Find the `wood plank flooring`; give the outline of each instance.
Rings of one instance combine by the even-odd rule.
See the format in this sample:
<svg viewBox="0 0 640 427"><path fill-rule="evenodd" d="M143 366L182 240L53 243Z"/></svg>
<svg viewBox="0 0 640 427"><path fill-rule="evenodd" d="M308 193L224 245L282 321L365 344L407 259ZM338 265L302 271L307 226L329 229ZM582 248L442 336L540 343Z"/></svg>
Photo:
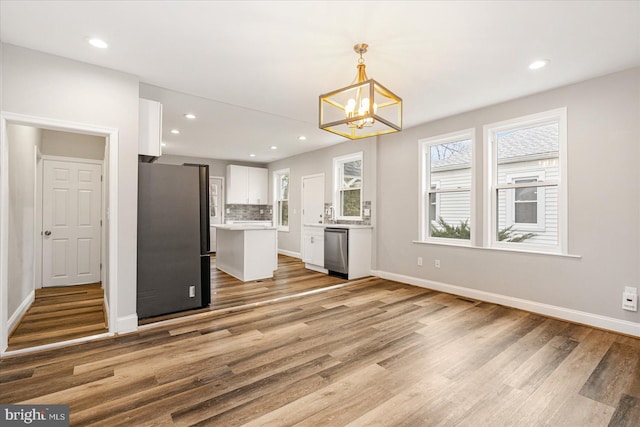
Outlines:
<svg viewBox="0 0 640 427"><path fill-rule="evenodd" d="M293 295L346 282L345 280L303 268L304 264L298 259L283 255L278 255L278 267L273 278L244 282L216 268L215 254L211 256L211 304L209 308L193 310L148 318L139 320L139 326L160 321L208 311L224 309L262 302L285 296Z"/></svg>
<svg viewBox="0 0 640 427"><path fill-rule="evenodd" d="M10 351L79 338L108 332L104 310L104 293L100 283L94 284L43 288L35 290L35 300L9 339L8 351Z"/></svg>
<svg viewBox="0 0 640 427"><path fill-rule="evenodd" d="M144 331L53 350L0 359L0 403L70 404L71 425L138 426L176 425L257 426L640 426L640 340L521 311L372 277L349 286L221 316L213 312Z"/></svg>

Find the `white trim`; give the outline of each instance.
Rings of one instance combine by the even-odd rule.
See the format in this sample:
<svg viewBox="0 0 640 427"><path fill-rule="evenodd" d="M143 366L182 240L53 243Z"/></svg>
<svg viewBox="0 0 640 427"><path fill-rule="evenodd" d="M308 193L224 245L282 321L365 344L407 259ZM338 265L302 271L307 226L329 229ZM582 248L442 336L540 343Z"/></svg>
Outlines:
<svg viewBox="0 0 640 427"><path fill-rule="evenodd" d="M8 287L7 265L8 261L8 205L9 201L8 188L8 148L6 128L8 122L45 129L80 133L106 137L106 144L109 156L109 169L108 173L109 185L109 210L106 214L109 222L109 261L108 265L109 273L108 298L110 302L109 309L109 320L117 319L118 275L118 186L119 179L118 170L118 129L75 122L2 111L0 115L0 352L4 352L8 345L8 305L7 301ZM109 333L113 334L120 331L116 322L109 321Z"/></svg>
<svg viewBox="0 0 640 427"><path fill-rule="evenodd" d="M278 254L280 254L291 257L299 259L301 259L301 253L299 252L295 252L282 249L278 249Z"/></svg>
<svg viewBox="0 0 640 427"><path fill-rule="evenodd" d="M447 241L445 242L428 242L415 240L411 242L417 244L432 245L453 246L467 248L475 250L506 252L520 253L524 254L539 255L563 257L570 258L581 259L583 255L571 254L566 254L545 250L544 246L538 246L532 249L529 245L526 249L519 249L516 247L511 246L505 247L492 247L472 246L455 243L455 239L446 239L448 240L452 240L452 242Z"/></svg>
<svg viewBox="0 0 640 427"><path fill-rule="evenodd" d="M320 266L318 266L314 264L305 263L305 268L311 270L326 274L328 274L329 271L326 269Z"/></svg>
<svg viewBox="0 0 640 427"><path fill-rule="evenodd" d="M138 317L136 313L131 315L117 318L111 323L117 323L117 330L119 334L131 332L135 332L138 328Z"/></svg>
<svg viewBox="0 0 640 427"><path fill-rule="evenodd" d="M332 197L334 209L334 220L362 221L363 219L364 176L364 155L363 151L353 153L333 158L333 176ZM359 161L361 162L360 191L360 215L356 216L345 216L341 215L342 208L339 195L341 190L343 165L350 161Z"/></svg>
<svg viewBox="0 0 640 427"><path fill-rule="evenodd" d="M572 309L503 295L455 285L383 271L372 271L372 273L381 278L408 284L483 301L507 306L547 316L629 335L640 337L640 323L623 320Z"/></svg>
<svg viewBox="0 0 640 427"><path fill-rule="evenodd" d="M40 156L43 160L58 161L78 163L89 164L96 164L103 165L105 160L88 159L84 158L72 157L59 156L47 155L44 154Z"/></svg>
<svg viewBox="0 0 640 427"><path fill-rule="evenodd" d="M11 316L8 321L8 329L9 333L13 332L13 331L27 311L35 299L35 292L36 291L32 290L23 301L20 305L14 312Z"/></svg>
<svg viewBox="0 0 640 427"><path fill-rule="evenodd" d="M220 191L222 192L221 203L221 208L219 209L220 213L220 224L225 224L225 212L226 192L225 177L221 176L211 176L210 174L209 179L209 187L211 184L211 179L219 179L223 182L222 183ZM214 224L211 221L212 216L211 218L210 216L210 224Z"/></svg>
<svg viewBox="0 0 640 427"><path fill-rule="evenodd" d="M11 351L7 351L1 354L0 353L0 357L7 357L33 353L72 345L91 341L104 338L112 337L115 334L109 333L103 333L94 335L63 341L37 346L16 350Z"/></svg>

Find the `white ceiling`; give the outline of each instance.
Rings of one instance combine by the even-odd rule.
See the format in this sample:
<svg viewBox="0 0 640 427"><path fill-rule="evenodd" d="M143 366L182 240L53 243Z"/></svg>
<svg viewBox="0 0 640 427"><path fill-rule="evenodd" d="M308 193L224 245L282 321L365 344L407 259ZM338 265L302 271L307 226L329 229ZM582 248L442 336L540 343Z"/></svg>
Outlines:
<svg viewBox="0 0 640 427"><path fill-rule="evenodd" d="M404 98L404 128L439 118L635 66L640 65L640 1L588 1L224 1L1 1L0 6L0 37L1 41L138 75L142 83L141 96L164 102L166 153L226 159L268 162L346 140L318 129L318 95L351 83L355 76L357 56L351 46L362 41L371 45L365 57L368 74ZM85 43L88 36L102 37L110 46L102 51ZM551 59L549 66L533 73L526 66L537 58ZM182 114L193 111L199 119L187 122ZM169 134L170 128L179 128L180 135ZM298 135L307 135L307 141L298 141Z"/></svg>

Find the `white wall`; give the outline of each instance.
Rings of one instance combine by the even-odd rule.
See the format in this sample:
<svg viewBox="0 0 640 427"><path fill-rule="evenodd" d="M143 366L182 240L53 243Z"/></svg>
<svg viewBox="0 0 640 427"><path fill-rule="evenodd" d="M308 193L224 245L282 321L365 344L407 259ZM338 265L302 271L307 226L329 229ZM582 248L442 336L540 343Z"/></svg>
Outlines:
<svg viewBox="0 0 640 427"><path fill-rule="evenodd" d="M136 324L136 277L137 209L138 90L139 82L138 77L91 65L6 44L3 47L2 75L3 85L2 109L9 112L88 124L118 129L119 144L118 163L119 172L118 197L118 244L117 251L118 321L129 326Z"/></svg>
<svg viewBox="0 0 640 427"><path fill-rule="evenodd" d="M209 165L209 176L221 176L226 178L226 166L230 164L237 165L259 167L265 167L265 164L247 162L243 162L224 160L204 158L200 158L174 155L161 155L156 161L156 163L165 164L181 165L185 163L205 164Z"/></svg>
<svg viewBox="0 0 640 427"><path fill-rule="evenodd" d="M640 146L640 69L636 68L436 121L381 137L378 144L378 270L472 289L639 323L640 314L621 310L623 286L640 286ZM418 236L418 140L474 127L476 131L476 149L482 151L482 125L567 106L568 120L568 244L570 253L580 255L580 259L564 257L412 243ZM482 229L482 155L476 157L475 189L479 196L475 216L480 234L487 231ZM418 256L424 257L424 267L418 267L416 261ZM434 269L434 259L441 259L441 269Z"/></svg>
<svg viewBox="0 0 640 427"><path fill-rule="evenodd" d="M297 253L301 252L301 180L303 176L324 173L325 177L325 194L324 199L325 203L333 203L333 158L363 151L363 201L372 201L371 216L371 221L375 226L376 216L377 158L376 138L367 138L360 140L349 141L340 144L269 163L269 189L270 203L273 204L273 171L286 168L290 168L289 219L289 232L279 231L278 236L278 243L279 249Z"/></svg>
<svg viewBox="0 0 640 427"><path fill-rule="evenodd" d="M34 280L35 244L35 189L36 153L41 141L41 130L31 127L15 125L7 125L9 172L9 216L8 239L9 248L8 255L8 318L15 317L16 311L25 301L35 289Z"/></svg>
<svg viewBox="0 0 640 427"><path fill-rule="evenodd" d="M70 157L98 160L103 160L105 156L105 137L49 130L43 130L41 151L43 155Z"/></svg>

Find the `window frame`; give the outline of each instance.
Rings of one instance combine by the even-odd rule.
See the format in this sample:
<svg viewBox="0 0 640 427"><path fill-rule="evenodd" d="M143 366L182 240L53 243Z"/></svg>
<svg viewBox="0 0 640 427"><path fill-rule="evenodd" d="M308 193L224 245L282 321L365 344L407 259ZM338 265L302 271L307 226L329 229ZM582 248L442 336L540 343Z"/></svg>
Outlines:
<svg viewBox="0 0 640 427"><path fill-rule="evenodd" d="M289 232L289 225L282 225L282 218L279 211L279 202L283 202L285 201L289 203L289 199L280 198L279 190L281 181L283 176L288 176L289 187L288 188L288 194L290 197L291 191L291 179L290 168L285 168L283 169L275 170L273 173L273 210L274 214L273 219L274 226L276 226L278 231ZM287 224L290 224L290 216L288 213Z"/></svg>
<svg viewBox="0 0 640 427"><path fill-rule="evenodd" d="M361 151L355 153L333 158L333 175L334 181L333 190L333 205L335 209L335 220L358 221L363 221L364 170L363 152ZM342 209L341 194L343 190L342 185L344 173L343 167L345 163L359 160L361 163L360 190L360 197L359 216L348 216L342 215Z"/></svg>
<svg viewBox="0 0 640 427"><path fill-rule="evenodd" d="M528 252L542 252L568 254L567 211L566 180L567 174L567 111L566 107L556 109L489 124L483 126L484 136L483 153L484 189L483 194L484 216L484 239L483 246L488 248L507 249ZM535 187L542 189L549 187L557 187L558 191L558 232L556 245L497 241L498 223L498 214L497 199L499 190L507 190L523 187ZM497 137L500 133L544 125L558 123L558 179L549 181L543 179L535 183L514 183L498 184ZM523 176L534 176L535 172L523 172ZM519 171L509 175L520 175ZM507 211L510 204L507 199ZM518 226L526 232L525 228Z"/></svg>
<svg viewBox="0 0 640 427"><path fill-rule="evenodd" d="M426 138L418 139L419 153L418 157L420 174L419 197L419 242L446 244L458 246L475 246L475 208L476 204L475 179L476 164L475 127L459 131ZM435 189L431 189L431 173L430 150L432 146L461 141L463 140L471 140L471 183L468 188L460 189L440 189L440 180L434 180ZM437 237L430 236L431 221L429 219L429 208L430 202L429 197L432 193L436 194L436 214L439 215L440 203L440 197L441 193L463 192L469 191L470 205L469 225L470 229L470 239L460 239Z"/></svg>

